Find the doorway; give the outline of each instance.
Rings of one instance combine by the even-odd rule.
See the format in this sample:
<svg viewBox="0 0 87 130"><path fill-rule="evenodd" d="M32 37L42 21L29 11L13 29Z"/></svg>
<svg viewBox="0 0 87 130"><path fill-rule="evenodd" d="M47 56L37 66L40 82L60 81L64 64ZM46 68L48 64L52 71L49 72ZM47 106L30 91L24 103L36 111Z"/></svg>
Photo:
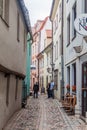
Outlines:
<svg viewBox="0 0 87 130"><path fill-rule="evenodd" d="M82 66L82 116L85 117L86 117L87 107L87 62L85 63L83 63Z"/></svg>

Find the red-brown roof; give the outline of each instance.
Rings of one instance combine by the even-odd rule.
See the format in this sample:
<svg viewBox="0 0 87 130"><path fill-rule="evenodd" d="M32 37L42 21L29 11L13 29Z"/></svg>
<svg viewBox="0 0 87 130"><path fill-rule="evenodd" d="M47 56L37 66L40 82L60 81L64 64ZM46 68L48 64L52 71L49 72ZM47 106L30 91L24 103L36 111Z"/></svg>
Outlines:
<svg viewBox="0 0 87 130"><path fill-rule="evenodd" d="M42 24L40 28L38 29L40 30L36 30L38 31L33 34L34 35L42 30L47 20L48 20L49 16L48 16L45 18L46 19L42 21Z"/></svg>

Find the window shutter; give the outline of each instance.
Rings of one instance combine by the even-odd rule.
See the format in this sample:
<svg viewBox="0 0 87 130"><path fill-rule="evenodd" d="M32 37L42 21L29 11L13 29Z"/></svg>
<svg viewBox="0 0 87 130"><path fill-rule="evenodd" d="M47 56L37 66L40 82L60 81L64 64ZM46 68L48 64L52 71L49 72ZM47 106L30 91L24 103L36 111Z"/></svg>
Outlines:
<svg viewBox="0 0 87 130"><path fill-rule="evenodd" d="M3 0L0 0L0 16L4 15L3 14Z"/></svg>

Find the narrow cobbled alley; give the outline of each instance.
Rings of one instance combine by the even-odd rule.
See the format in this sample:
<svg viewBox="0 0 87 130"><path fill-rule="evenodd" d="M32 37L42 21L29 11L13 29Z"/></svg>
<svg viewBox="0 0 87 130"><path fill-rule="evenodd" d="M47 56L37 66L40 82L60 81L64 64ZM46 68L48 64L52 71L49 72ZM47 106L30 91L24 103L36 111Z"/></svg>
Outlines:
<svg viewBox="0 0 87 130"><path fill-rule="evenodd" d="M80 119L77 117L73 116L69 116L66 114L61 106L61 103L56 99L48 99L46 95L40 95L38 99L34 99L31 95L31 97L29 97L27 105L25 109L21 109L19 112L15 113L13 117L9 121L4 129L5 130L87 130L86 124Z"/></svg>

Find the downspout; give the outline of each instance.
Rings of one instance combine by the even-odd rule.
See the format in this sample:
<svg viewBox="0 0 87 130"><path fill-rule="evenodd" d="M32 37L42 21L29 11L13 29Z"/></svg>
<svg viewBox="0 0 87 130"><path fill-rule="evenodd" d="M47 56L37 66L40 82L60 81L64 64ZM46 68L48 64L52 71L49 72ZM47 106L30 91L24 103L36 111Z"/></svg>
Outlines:
<svg viewBox="0 0 87 130"><path fill-rule="evenodd" d="M62 66L61 67L62 75L61 88L61 99L65 98L64 97L64 65L63 52L63 10L64 4L64 0L62 0L62 17L61 30L61 39L62 47L62 51L61 55L63 56L61 56Z"/></svg>
<svg viewBox="0 0 87 130"><path fill-rule="evenodd" d="M53 60L53 21L51 21L52 23L52 81L54 79L53 77L54 69L53 63L54 65Z"/></svg>

